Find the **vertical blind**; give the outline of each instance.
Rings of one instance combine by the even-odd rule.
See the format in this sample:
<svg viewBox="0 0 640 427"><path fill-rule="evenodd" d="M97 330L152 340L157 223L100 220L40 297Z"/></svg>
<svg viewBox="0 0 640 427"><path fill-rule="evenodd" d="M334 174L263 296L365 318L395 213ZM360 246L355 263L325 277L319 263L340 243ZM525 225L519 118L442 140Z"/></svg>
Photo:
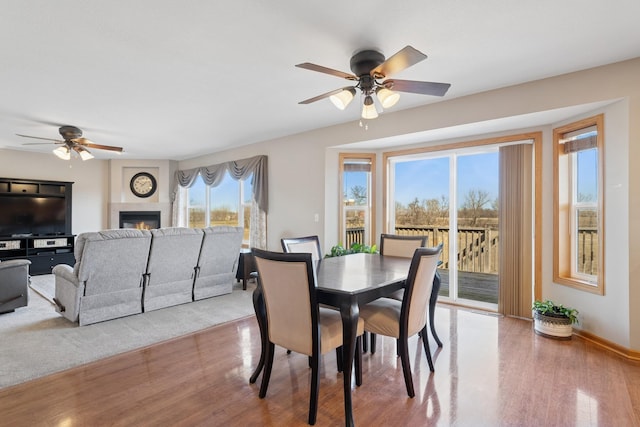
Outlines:
<svg viewBox="0 0 640 427"><path fill-rule="evenodd" d="M499 253L500 258L499 269L499 312L505 315L530 318L532 305L533 253L533 145L528 143L501 147L499 151L500 156L499 235L501 239Z"/></svg>

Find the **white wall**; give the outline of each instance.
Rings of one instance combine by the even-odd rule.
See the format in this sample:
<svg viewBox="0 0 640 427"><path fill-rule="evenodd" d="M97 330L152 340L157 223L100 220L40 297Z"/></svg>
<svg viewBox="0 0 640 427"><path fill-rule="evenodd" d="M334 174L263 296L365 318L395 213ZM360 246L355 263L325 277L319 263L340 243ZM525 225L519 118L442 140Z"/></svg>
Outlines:
<svg viewBox="0 0 640 427"><path fill-rule="evenodd" d="M604 266L605 294L601 296L554 283L552 268L553 256L551 248L545 251L543 262L543 294L550 299L578 308L580 312L580 328L629 348L630 344L630 307L626 302L629 298L631 283L629 273L629 174L629 137L628 130L629 106L627 98L603 108L554 124L553 128L604 112L604 133L605 149L604 181L605 201L604 205L605 237L605 255ZM543 237L545 242L553 243L552 205L553 185L552 180L544 185L545 200ZM544 161L544 176L552 175L553 155L552 144L545 144Z"/></svg>
<svg viewBox="0 0 640 427"><path fill-rule="evenodd" d="M457 140L472 140L493 135L521 133L523 129L543 131L543 261L543 297L556 298L580 310L585 330L627 348L640 351L640 290L636 278L640 272L640 169L636 164L640 156L640 121L630 119L640 114L640 58L624 62L451 100L390 114L382 114L366 132L360 129L354 122L247 146L181 162L178 167L184 169L264 154L269 155L269 183L268 248L279 251L279 238L288 235L317 234L324 237L323 245L324 251L337 242L337 223L339 190L337 184L338 152L350 149L335 146L451 127L483 123L519 116L532 119L513 127L513 121L506 121L503 129L493 129L493 133L467 136ZM589 113L606 113L605 132L606 143L605 166L607 183L606 218L606 296L595 296L551 282L553 237L552 232L552 188L551 128L560 120L552 113L546 122L540 122L540 113L584 106L581 111L587 111L593 103L608 104ZM325 214L320 224L312 222L315 213ZM378 227L382 217L380 196L377 216ZM441 144L446 141L431 141L416 145ZM565 114L562 120L571 121ZM379 173L382 167L379 154Z"/></svg>
<svg viewBox="0 0 640 427"><path fill-rule="evenodd" d="M108 198L109 174L108 161L95 159L83 162L77 159L69 161L61 160L49 153L44 154L13 150L0 150L0 173L3 177L63 181L73 182L72 217L72 230L74 234L106 228L107 222L107 206L105 202Z"/></svg>
<svg viewBox="0 0 640 427"><path fill-rule="evenodd" d="M75 159L68 161L61 160L49 153L37 153L14 150L0 150L0 176L10 178L22 178L73 182L72 221L72 233L77 234L117 227L110 218L110 205L115 202L123 202L123 207L130 203L136 206L154 206L163 212L163 226L170 226L170 195L173 174L177 166L177 162L165 160L103 160L93 159L85 162ZM158 194L148 200L137 198L130 193L128 179L135 171L151 171L158 180ZM146 210L138 208L130 210Z"/></svg>

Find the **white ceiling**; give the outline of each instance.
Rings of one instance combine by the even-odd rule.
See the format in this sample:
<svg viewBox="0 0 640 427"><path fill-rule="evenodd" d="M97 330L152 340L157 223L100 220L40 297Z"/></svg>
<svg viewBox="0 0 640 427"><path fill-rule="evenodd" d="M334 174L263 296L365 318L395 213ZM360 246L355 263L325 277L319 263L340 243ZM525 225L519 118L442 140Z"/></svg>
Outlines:
<svg viewBox="0 0 640 427"><path fill-rule="evenodd" d="M351 54L366 48L377 48L388 57L409 44L428 55L428 59L392 77L452 83L452 87L444 98L404 93L394 111L628 59L640 56L640 0L549 0L527 1L499 0L405 0L394 2L373 0L277 1L243 0L225 1L116 0L97 2L78 0L24 0L3 2L0 21L0 148L50 152L51 146L22 146L26 142L38 142L18 137L17 133L58 139L57 125L70 124L83 128L84 136L96 143L124 147L123 159L182 159L359 119L359 108L354 103L344 111L337 110L327 99L306 106L297 102L348 85L339 78L294 67L298 63L309 62L348 72ZM110 158L115 156L94 150L97 158Z"/></svg>

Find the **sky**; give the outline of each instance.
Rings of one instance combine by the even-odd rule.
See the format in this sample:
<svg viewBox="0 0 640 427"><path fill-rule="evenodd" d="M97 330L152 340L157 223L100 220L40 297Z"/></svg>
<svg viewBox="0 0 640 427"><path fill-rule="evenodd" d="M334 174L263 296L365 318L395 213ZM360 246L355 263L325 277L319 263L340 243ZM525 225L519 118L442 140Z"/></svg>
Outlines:
<svg viewBox="0 0 640 427"><path fill-rule="evenodd" d="M443 195L449 200L449 190L450 162L449 157L432 158L395 163L395 200L405 205L413 201L416 197L421 201L425 199L436 199L440 200ZM464 196L470 189L478 189L488 192L492 201L498 197L498 151L472 155L457 155L458 169L458 192L461 196L459 202L464 202ZM365 186L365 173L351 173L345 183L347 190L355 185Z"/></svg>
<svg viewBox="0 0 640 427"><path fill-rule="evenodd" d="M225 206L236 212L238 208L238 200L239 182L231 178L227 173L219 186L214 187L211 195L212 199L212 208ZM190 203L204 206L205 184L201 177L198 177L195 184L189 189L190 199ZM250 199L251 195L251 177L244 181L245 199Z"/></svg>

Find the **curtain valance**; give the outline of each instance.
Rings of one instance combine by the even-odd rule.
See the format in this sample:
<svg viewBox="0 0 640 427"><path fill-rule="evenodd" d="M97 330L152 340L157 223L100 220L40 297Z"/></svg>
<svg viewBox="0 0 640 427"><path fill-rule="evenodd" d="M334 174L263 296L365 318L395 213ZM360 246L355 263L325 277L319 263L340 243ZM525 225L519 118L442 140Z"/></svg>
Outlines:
<svg viewBox="0 0 640 427"><path fill-rule="evenodd" d="M223 179L226 171L234 180L243 180L252 175L252 197L263 212L268 213L268 192L267 159L266 154L249 158L226 162L220 164L186 170L182 170L176 171L175 176L176 187L172 196L174 200L178 190L178 186L187 188L193 185L198 175L202 176L204 182L208 185L212 187L218 186Z"/></svg>

